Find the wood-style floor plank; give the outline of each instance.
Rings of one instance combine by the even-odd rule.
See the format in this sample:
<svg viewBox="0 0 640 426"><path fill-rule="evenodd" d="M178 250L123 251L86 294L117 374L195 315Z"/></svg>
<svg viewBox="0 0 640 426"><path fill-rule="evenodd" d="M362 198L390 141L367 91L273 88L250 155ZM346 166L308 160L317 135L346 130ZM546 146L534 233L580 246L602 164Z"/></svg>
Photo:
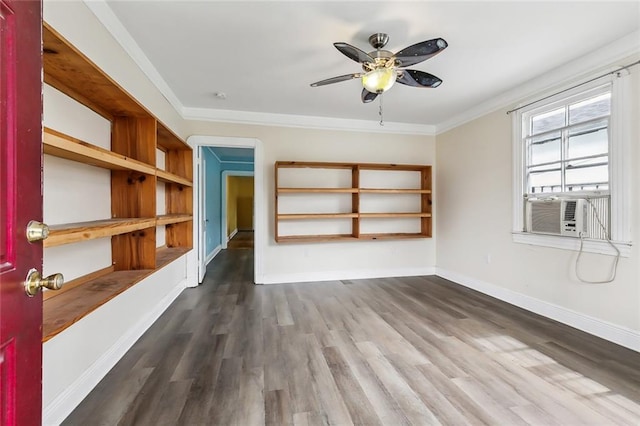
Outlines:
<svg viewBox="0 0 640 426"><path fill-rule="evenodd" d="M562 325L434 276L256 286L251 283L253 259L252 250L233 248L220 252L210 264L203 285L185 290L66 420L64 425L351 425L583 425L640 425L640 354Z"/></svg>

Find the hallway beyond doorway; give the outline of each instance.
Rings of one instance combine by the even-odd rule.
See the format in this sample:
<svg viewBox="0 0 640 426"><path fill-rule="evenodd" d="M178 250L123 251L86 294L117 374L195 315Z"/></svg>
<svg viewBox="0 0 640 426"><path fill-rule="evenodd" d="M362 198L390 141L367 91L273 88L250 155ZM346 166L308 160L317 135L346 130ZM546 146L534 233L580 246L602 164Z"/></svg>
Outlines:
<svg viewBox="0 0 640 426"><path fill-rule="evenodd" d="M238 231L227 244L227 249L254 249L254 231Z"/></svg>

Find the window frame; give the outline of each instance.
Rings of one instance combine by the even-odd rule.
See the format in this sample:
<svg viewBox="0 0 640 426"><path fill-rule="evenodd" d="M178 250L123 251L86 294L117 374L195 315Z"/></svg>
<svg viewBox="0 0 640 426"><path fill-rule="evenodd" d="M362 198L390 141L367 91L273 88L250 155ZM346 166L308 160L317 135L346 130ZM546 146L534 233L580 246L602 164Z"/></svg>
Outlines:
<svg viewBox="0 0 640 426"><path fill-rule="evenodd" d="M631 195L630 191L631 181L630 155L631 125L631 83L630 73L626 70L595 79L585 79L589 82L563 90L553 95L547 96L536 102L523 102L523 106L512 113L513 182L512 215L512 234L514 242L576 251L580 249L580 239L574 237L534 234L525 231L525 205L523 201L528 191L526 179L527 167L527 148L523 140L523 119L571 103L588 92L596 93L599 88L610 87L611 95L611 110L609 118L609 152L608 156L609 178L609 190L593 191L572 191L568 194L574 197L583 194L609 193L611 214L611 239L624 257L630 256L632 244L631 239ZM606 240L596 240L584 239L583 251L611 255L616 255L615 251ZM560 193L543 193L547 196L556 196Z"/></svg>

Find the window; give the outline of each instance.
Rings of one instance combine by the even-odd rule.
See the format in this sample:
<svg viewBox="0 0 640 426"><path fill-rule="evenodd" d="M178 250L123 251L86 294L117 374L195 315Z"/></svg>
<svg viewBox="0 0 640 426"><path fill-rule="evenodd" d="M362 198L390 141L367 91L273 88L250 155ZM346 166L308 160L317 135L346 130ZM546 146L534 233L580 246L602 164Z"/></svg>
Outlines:
<svg viewBox="0 0 640 426"><path fill-rule="evenodd" d="M618 73L561 92L525 106L513 113L514 183L513 233L517 242L578 250L581 241L574 236L581 235L586 239L584 250L610 254L612 249L605 239L610 238L624 254L630 253L630 193L630 168L628 163L629 149L630 98L628 84L631 77L627 74ZM573 233L573 238L565 237L571 232L559 232L555 235L546 235L530 232L532 202L538 200L554 200L561 199L586 199L588 232L580 234Z"/></svg>
<svg viewBox="0 0 640 426"><path fill-rule="evenodd" d="M526 195L531 196L542 194L556 194L573 193L577 191L598 193L609 189L609 126L611 110L611 86L607 85L580 94L571 98L533 110L522 115L523 142L526 152Z"/></svg>

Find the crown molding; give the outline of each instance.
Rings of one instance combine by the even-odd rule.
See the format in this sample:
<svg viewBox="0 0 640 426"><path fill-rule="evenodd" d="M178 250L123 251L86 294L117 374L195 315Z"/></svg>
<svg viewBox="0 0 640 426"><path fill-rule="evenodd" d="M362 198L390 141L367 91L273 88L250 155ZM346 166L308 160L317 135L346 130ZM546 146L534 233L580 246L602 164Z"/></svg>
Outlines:
<svg viewBox="0 0 640 426"><path fill-rule="evenodd" d="M101 23L133 60L147 77L158 89L180 116L184 107L170 87L162 77L143 51L117 17L105 0L83 0L85 5L89 8Z"/></svg>
<svg viewBox="0 0 640 426"><path fill-rule="evenodd" d="M184 108L182 116L187 120L197 120L239 124L285 127L313 129L356 131L379 133L408 134L415 135L435 135L436 127L431 125L391 122L385 122L382 127L378 121L334 118L325 117L267 113L201 108Z"/></svg>
<svg viewBox="0 0 640 426"><path fill-rule="evenodd" d="M628 63L618 62L631 57L640 53L640 31L636 31L619 39L603 48L599 48L588 54L566 63L501 94L457 115L442 123L436 125L436 134L440 134L500 109L511 107L524 104L526 99L530 99L534 97L544 97L546 93L556 91L564 85L579 83L581 79L585 79L588 75L593 73L611 71Z"/></svg>
<svg viewBox="0 0 640 426"><path fill-rule="evenodd" d="M436 127L432 125L390 122L385 122L384 126L380 126L377 121L358 120L324 117L294 115L197 108L188 108L184 106L145 54L108 5L105 0L83 0L86 5L150 80L184 120L198 120L242 124L334 130L420 135L435 135Z"/></svg>
<svg viewBox="0 0 640 426"><path fill-rule="evenodd" d="M239 124L316 129L435 136L500 109L514 106L526 99L548 92L570 82L578 82L581 76L603 70L604 68L640 52L640 31L633 32L603 48L596 49L591 53L560 66L471 108L441 123L434 125L388 122L381 127L377 121L255 112L185 107L113 12L105 0L83 0L86 5L163 95L183 119Z"/></svg>

